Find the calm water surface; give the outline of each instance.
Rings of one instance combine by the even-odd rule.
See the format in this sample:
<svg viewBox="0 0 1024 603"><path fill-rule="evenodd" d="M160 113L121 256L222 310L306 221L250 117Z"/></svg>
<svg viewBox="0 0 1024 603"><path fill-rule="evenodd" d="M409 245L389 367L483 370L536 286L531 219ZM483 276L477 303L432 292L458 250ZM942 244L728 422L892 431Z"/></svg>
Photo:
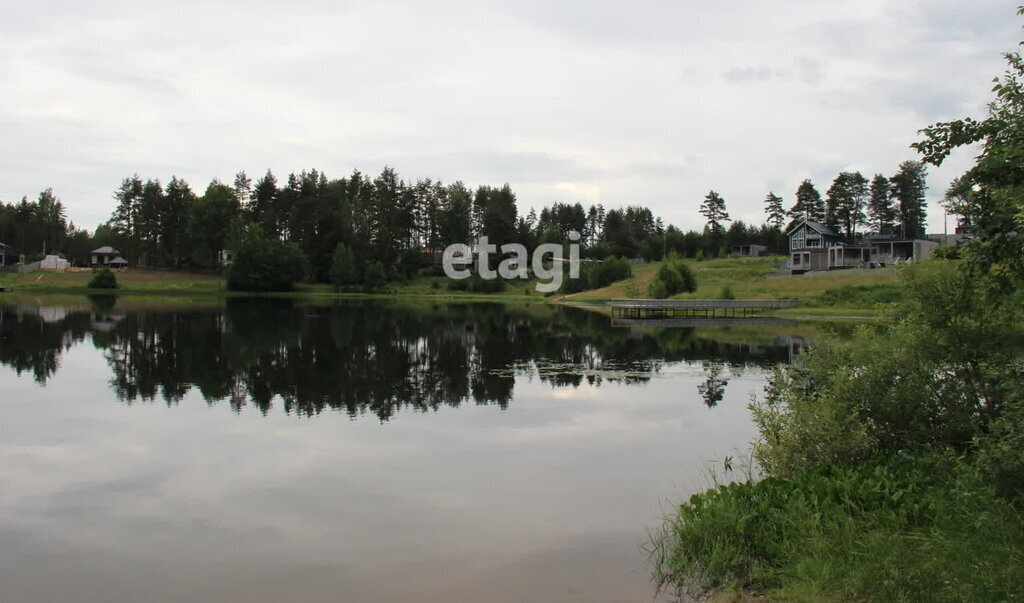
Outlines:
<svg viewBox="0 0 1024 603"><path fill-rule="evenodd" d="M746 406L752 394L761 394L769 366L789 360L809 334L795 327L647 329L612 328L609 317L577 309L539 305L358 303L312 306L283 301L229 300L226 306L133 309L122 299L59 306L44 302L0 307L0 600L6 602L67 601L651 601L655 596L642 546L672 503L707 485L707 463L744 451L755 434Z"/></svg>

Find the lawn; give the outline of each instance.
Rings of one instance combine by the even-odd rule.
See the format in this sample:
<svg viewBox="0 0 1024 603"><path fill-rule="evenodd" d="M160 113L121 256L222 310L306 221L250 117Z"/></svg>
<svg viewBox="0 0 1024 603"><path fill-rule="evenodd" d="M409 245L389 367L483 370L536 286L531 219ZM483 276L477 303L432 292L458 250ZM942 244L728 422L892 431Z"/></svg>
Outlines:
<svg viewBox="0 0 1024 603"><path fill-rule="evenodd" d="M119 287L118 292L211 293L225 290L223 278L217 275L166 271L130 269L116 272ZM86 291L93 274L91 270L61 271L40 271L19 275L6 283L15 287L17 291L50 292L68 292L76 290ZM103 292L91 290L89 292Z"/></svg>
<svg viewBox="0 0 1024 603"><path fill-rule="evenodd" d="M777 267L782 257L763 258L726 258L689 262L696 276L698 286L696 292L673 296L682 299L718 299L724 297L724 289L728 288L736 299L800 299L808 306L823 310L830 308L871 308L899 296L899 269L891 268L870 270L856 269L834 271L798 276L767 277L780 274ZM635 267L633 277L606 287L559 298L569 301L595 301L622 298L646 298L648 288L661 263L655 262Z"/></svg>

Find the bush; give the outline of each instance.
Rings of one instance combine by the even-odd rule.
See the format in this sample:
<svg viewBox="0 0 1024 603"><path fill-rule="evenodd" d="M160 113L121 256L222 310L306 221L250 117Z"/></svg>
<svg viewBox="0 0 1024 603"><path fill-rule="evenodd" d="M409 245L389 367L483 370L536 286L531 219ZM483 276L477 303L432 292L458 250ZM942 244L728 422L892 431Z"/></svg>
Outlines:
<svg viewBox="0 0 1024 603"><path fill-rule="evenodd" d="M595 265L580 276L586 276L589 288L594 289L605 287L615 282L627 279L632 277L632 267L626 259L621 257L610 257Z"/></svg>
<svg viewBox="0 0 1024 603"><path fill-rule="evenodd" d="M726 285L722 287L719 297L724 300L732 300L736 298L730 286Z"/></svg>
<svg viewBox="0 0 1024 603"><path fill-rule="evenodd" d="M977 438L989 433L1003 413L1021 398L1022 364L1022 318L1020 305L993 306L990 296L952 262L930 261L905 272L905 300L885 324L859 329L851 341L820 340L798 365L778 369L772 380L766 399L754 405L754 416L763 436L754 453L765 469L777 476L820 465L856 462L877 454L925 448L969 450Z"/></svg>
<svg viewBox="0 0 1024 603"><path fill-rule="evenodd" d="M106 267L98 270L89 282L87 286L88 288L99 289L114 289L118 288L118 285L116 277L112 271Z"/></svg>
<svg viewBox="0 0 1024 603"><path fill-rule="evenodd" d="M680 293L696 291L697 286L695 276L691 268L676 255L672 254L661 265L649 289L649 295L653 298L666 298Z"/></svg>
<svg viewBox="0 0 1024 603"><path fill-rule="evenodd" d="M306 257L294 243L287 243L277 240L264 238L257 232L250 230L242 239L233 261L227 272L227 288L233 291L264 292L293 291L295 283L303 279L306 268Z"/></svg>

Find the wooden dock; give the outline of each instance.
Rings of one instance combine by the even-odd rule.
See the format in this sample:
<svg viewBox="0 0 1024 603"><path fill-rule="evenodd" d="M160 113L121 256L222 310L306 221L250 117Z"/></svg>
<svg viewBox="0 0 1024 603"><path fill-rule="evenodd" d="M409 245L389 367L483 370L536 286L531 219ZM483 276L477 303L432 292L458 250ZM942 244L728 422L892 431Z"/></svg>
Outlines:
<svg viewBox="0 0 1024 603"><path fill-rule="evenodd" d="M640 320L680 318L715 318L744 317L757 314L765 310L787 309L799 306L801 302L797 300L712 300L674 299L670 300L660 299L620 299L611 301L612 318Z"/></svg>
<svg viewBox="0 0 1024 603"><path fill-rule="evenodd" d="M799 320L772 317L754 317L718 318L652 318L644 319L612 318L612 327L670 328L719 327L751 327L774 326L795 326L800 324Z"/></svg>

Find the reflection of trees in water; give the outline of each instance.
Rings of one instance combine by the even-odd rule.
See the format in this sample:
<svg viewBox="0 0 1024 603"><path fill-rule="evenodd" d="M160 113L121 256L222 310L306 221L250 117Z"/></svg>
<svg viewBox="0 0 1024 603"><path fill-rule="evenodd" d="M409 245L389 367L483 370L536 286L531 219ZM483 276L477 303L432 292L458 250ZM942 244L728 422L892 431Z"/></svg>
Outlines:
<svg viewBox="0 0 1024 603"><path fill-rule="evenodd" d="M332 306L295 306L285 300L231 299L223 311L129 312L114 315L112 309L95 307L93 312L69 312L62 319L49 321L36 310L0 310L0 361L20 371L31 371L41 383L58 370L61 353L90 334L112 369L111 385L119 399L129 402L160 399L175 405L194 387L209 403L226 400L236 411L249 404L266 413L277 398L288 412L310 415L329 409L343 410L352 416L372 413L385 420L401 408L427 410L469 402L506 406L511 401L516 375L529 374L554 387L579 387L584 381L595 386L607 380L638 384L647 381L666 362L712 360L720 365L737 366L752 360L770 365L785 361L790 350L784 345L756 348L695 338L692 328L640 332L611 328L607 316L574 309L540 305L448 304L412 306L384 303L342 303Z"/></svg>
<svg viewBox="0 0 1024 603"><path fill-rule="evenodd" d="M725 388L730 380L722 376L724 367L721 363L713 362L703 362L702 366L705 377L704 381L697 387L698 391L708 408L713 408L724 399Z"/></svg>

